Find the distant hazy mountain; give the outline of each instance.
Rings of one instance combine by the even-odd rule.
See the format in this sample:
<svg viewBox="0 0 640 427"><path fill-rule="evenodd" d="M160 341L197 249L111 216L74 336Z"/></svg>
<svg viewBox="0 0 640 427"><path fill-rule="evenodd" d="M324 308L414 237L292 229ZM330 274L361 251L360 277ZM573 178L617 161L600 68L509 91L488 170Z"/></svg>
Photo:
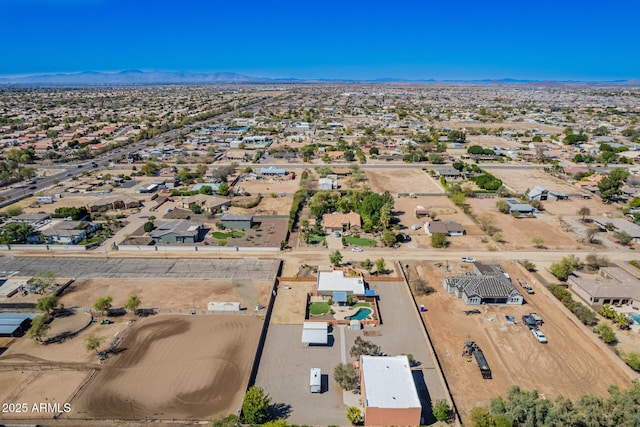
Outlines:
<svg viewBox="0 0 640 427"><path fill-rule="evenodd" d="M26 76L10 78L0 78L0 83L9 84L45 84L68 85L130 85L163 84L198 84L221 83L258 83L271 81L271 79L258 78L234 73L217 72L213 73L178 72L151 71L145 72L138 70L127 70L119 72L111 73L89 71L87 72L64 74L49 74Z"/></svg>
<svg viewBox="0 0 640 427"><path fill-rule="evenodd" d="M531 84L548 86L582 84L595 84L637 86L640 82L636 80L601 82L560 81L544 81L507 78L499 79L455 80L411 79L384 77L373 79L346 79L332 78L300 79L292 77L288 78L262 78L227 72L203 73L181 71L177 72L126 70L112 73L87 71L78 73L47 74L15 77L0 77L0 84L5 85L144 85L167 84L196 84L255 83L375 83L379 84L406 83L439 83L493 85L526 84Z"/></svg>

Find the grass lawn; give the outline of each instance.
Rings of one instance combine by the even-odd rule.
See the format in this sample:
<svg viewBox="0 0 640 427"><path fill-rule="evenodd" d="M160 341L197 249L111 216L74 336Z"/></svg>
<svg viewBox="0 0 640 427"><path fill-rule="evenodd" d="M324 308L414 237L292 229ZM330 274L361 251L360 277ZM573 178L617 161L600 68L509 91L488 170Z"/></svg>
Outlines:
<svg viewBox="0 0 640 427"><path fill-rule="evenodd" d="M213 238L219 239L236 238L240 238L245 236L245 233L241 231L236 230L232 230L226 233L217 231L215 231L210 233Z"/></svg>
<svg viewBox="0 0 640 427"><path fill-rule="evenodd" d="M345 236L343 238L345 242L352 245L365 246L375 246L377 245L377 241L372 239L361 238L357 238L352 236Z"/></svg>
<svg viewBox="0 0 640 427"><path fill-rule="evenodd" d="M369 307L372 305L368 302L359 302L355 304L354 303L353 307Z"/></svg>
<svg viewBox="0 0 640 427"><path fill-rule="evenodd" d="M315 244L324 243L326 240L326 236L315 235L311 235L311 236L308 243L311 244Z"/></svg>
<svg viewBox="0 0 640 427"><path fill-rule="evenodd" d="M330 311L330 307L328 303L329 302L315 302L310 305L309 311L310 315L320 315L328 313Z"/></svg>

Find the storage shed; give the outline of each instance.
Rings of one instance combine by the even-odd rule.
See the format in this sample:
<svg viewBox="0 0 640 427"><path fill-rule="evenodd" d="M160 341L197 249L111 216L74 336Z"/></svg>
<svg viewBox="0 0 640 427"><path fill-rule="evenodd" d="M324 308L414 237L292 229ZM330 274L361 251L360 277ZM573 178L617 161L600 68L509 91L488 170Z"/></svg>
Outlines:
<svg viewBox="0 0 640 427"><path fill-rule="evenodd" d="M34 313L0 313L0 337L18 337L23 335L29 329L32 319L38 315Z"/></svg>
<svg viewBox="0 0 640 427"><path fill-rule="evenodd" d="M251 229L254 223L253 220L253 216L249 214L226 214L222 216L221 221L222 225L226 228L233 229Z"/></svg>

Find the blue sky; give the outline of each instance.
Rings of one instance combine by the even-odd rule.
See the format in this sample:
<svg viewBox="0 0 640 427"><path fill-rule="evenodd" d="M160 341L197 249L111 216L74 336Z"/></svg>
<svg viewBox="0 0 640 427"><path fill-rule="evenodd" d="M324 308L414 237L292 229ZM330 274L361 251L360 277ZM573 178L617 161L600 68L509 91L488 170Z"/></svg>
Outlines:
<svg viewBox="0 0 640 427"><path fill-rule="evenodd" d="M458 79L509 78L551 80L610 80L640 78L640 2L633 0L600 2L591 0L487 1L391 1L329 0L314 2L294 1L142 0L0 0L0 37L2 41L0 75L18 75L57 72L145 70L227 71L262 77L331 78L368 79L387 77L417 79Z"/></svg>

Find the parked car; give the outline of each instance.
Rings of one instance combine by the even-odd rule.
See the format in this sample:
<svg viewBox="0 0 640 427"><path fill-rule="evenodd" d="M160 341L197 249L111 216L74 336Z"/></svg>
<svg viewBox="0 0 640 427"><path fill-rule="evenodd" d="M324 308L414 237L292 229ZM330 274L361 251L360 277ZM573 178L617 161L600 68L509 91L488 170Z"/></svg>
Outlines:
<svg viewBox="0 0 640 427"><path fill-rule="evenodd" d="M341 233L338 231L335 232L335 237L341 237Z"/></svg>
<svg viewBox="0 0 640 427"><path fill-rule="evenodd" d="M472 257L462 257L462 262L471 263L473 263L477 261Z"/></svg>
<svg viewBox="0 0 640 427"><path fill-rule="evenodd" d="M355 252L363 252L363 249L359 247L355 247L350 251Z"/></svg>
<svg viewBox="0 0 640 427"><path fill-rule="evenodd" d="M532 333L537 340L541 343L548 343L548 341L544 334L539 330L537 329L531 329Z"/></svg>

